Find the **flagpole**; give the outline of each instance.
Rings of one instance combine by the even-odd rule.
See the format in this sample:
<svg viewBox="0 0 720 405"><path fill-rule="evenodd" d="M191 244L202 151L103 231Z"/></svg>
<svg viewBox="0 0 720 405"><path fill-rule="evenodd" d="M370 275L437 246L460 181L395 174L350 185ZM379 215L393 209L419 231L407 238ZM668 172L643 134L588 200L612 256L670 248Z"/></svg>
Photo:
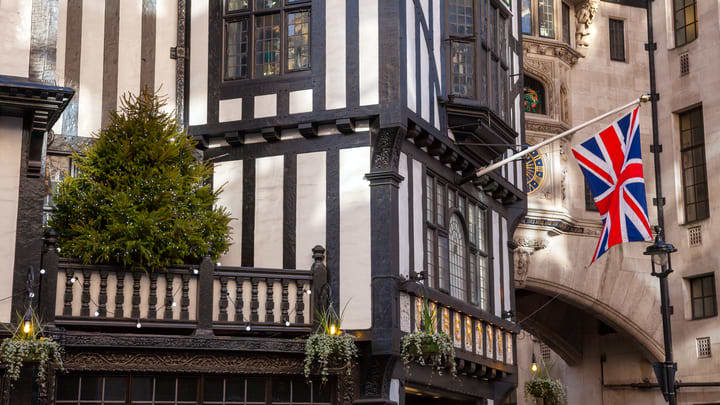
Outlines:
<svg viewBox="0 0 720 405"><path fill-rule="evenodd" d="M644 94L639 98L605 113L548 139L532 146L500 161L479 169L475 172L475 177L480 177L510 162L528 154L544 146L574 133L607 117L617 113L635 105L650 101L650 94Z"/></svg>

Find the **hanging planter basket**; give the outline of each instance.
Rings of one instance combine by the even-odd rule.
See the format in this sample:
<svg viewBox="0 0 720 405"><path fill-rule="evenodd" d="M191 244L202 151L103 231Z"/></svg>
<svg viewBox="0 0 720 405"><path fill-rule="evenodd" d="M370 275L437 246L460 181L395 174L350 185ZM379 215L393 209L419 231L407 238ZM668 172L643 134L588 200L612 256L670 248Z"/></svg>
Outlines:
<svg viewBox="0 0 720 405"><path fill-rule="evenodd" d="M404 335L401 341L401 345L402 349L401 356L405 365L414 362L423 365L431 365L435 371L441 374L448 369L452 375L456 375L455 356L455 351L450 338L447 334L443 332L429 333L425 331L420 331Z"/></svg>

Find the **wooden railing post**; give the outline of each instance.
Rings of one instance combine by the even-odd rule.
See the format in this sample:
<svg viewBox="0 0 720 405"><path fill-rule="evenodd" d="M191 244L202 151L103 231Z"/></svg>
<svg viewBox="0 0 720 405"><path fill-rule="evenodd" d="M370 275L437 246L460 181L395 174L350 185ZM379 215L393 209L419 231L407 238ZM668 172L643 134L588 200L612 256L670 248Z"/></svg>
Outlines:
<svg viewBox="0 0 720 405"><path fill-rule="evenodd" d="M200 265L197 287L197 327L196 334L208 335L213 334L212 325L213 327L213 301L215 298L213 292L213 286L215 265L209 256L205 256Z"/></svg>
<svg viewBox="0 0 720 405"><path fill-rule="evenodd" d="M314 321L311 323L315 324L315 311L327 308L330 300L330 287L327 268L324 263L325 257L325 248L317 244L312 250L314 262L311 268L313 276L310 301L310 318Z"/></svg>
<svg viewBox="0 0 720 405"><path fill-rule="evenodd" d="M48 324L54 324L55 319L58 263L57 240L57 235L53 229L46 231L44 240L45 244L42 260L42 266L40 272L40 298L39 306L41 319Z"/></svg>

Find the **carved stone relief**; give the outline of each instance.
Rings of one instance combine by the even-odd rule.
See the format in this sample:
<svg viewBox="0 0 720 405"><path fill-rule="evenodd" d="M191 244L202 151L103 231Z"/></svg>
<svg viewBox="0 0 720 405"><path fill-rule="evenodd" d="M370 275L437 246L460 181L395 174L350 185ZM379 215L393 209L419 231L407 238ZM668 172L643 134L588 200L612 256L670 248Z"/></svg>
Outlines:
<svg viewBox="0 0 720 405"><path fill-rule="evenodd" d="M523 49L526 54L531 54L556 57L569 66L575 65L582 55L567 44L555 41L551 41L540 38L536 38L524 36L523 41Z"/></svg>
<svg viewBox="0 0 720 405"><path fill-rule="evenodd" d="M410 308L410 296L402 292L399 297L400 307L400 328L402 332L410 333L411 329Z"/></svg>
<svg viewBox="0 0 720 405"><path fill-rule="evenodd" d="M515 280L520 286L524 285L526 279L529 271L530 257L535 251L543 249L548 246L548 241L544 239L535 239L519 238L514 240L518 247L514 250L515 264Z"/></svg>
<svg viewBox="0 0 720 405"><path fill-rule="evenodd" d="M584 0L575 5L576 15L576 46L581 53L586 52L590 45L588 38L590 34L590 27L592 24L599 8L599 0Z"/></svg>

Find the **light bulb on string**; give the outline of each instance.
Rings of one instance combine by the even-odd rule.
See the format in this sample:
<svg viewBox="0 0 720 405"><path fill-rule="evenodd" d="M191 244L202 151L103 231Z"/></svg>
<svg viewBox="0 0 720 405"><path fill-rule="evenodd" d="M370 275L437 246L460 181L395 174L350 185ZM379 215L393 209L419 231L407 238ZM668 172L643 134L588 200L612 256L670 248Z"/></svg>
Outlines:
<svg viewBox="0 0 720 405"><path fill-rule="evenodd" d="M28 320L27 320L24 322L23 331L25 334L30 334L32 330L32 325L30 321Z"/></svg>

